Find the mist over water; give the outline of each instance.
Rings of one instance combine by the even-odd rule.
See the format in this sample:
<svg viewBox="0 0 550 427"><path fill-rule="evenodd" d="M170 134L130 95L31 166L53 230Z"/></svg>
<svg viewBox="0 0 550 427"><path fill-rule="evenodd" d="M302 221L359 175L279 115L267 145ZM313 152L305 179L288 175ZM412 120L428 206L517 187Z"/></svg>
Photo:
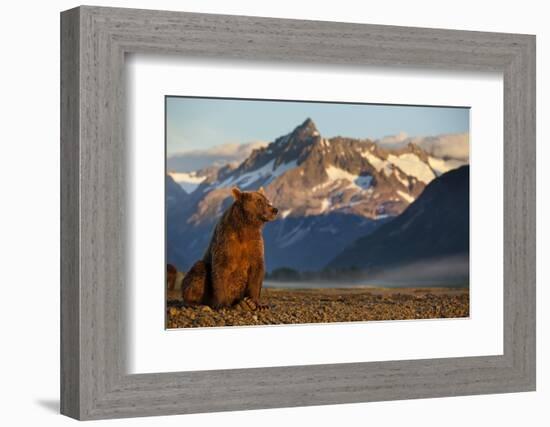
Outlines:
<svg viewBox="0 0 550 427"><path fill-rule="evenodd" d="M264 281L264 287L296 289L333 288L404 288L427 287L458 287L465 288L469 287L469 255L464 255L455 256L414 263L399 267L394 267L356 279L343 279L299 281L280 281L268 280Z"/></svg>

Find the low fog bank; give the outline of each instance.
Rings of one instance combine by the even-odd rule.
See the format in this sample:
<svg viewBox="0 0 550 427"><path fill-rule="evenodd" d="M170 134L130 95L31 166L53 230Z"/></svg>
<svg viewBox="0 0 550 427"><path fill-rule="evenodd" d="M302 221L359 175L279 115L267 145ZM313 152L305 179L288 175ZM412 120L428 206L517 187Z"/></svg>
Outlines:
<svg viewBox="0 0 550 427"><path fill-rule="evenodd" d="M401 287L469 287L469 256L466 254L442 258L428 260L400 266L394 266L375 271L367 272L354 269L347 270L312 272L300 272L290 269L277 269L267 275L263 286L270 287L293 288L339 288L362 287L386 287L390 288Z"/></svg>

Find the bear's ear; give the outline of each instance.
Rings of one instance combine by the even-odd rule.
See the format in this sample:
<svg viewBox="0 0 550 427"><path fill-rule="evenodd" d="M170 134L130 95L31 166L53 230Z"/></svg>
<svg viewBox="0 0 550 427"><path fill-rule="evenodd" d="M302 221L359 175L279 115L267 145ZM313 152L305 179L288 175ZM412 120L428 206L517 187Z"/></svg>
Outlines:
<svg viewBox="0 0 550 427"><path fill-rule="evenodd" d="M265 194L263 186L259 188L258 192L263 195L265 196Z"/></svg>
<svg viewBox="0 0 550 427"><path fill-rule="evenodd" d="M237 187L233 187L231 191L232 191L232 194L235 200L237 201L241 200L242 196L242 194L241 190Z"/></svg>

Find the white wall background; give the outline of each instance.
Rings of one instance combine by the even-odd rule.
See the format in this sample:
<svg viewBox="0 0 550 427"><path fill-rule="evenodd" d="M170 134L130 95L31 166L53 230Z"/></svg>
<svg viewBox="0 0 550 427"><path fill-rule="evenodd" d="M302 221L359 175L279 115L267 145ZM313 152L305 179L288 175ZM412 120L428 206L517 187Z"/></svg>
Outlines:
<svg viewBox="0 0 550 427"><path fill-rule="evenodd" d="M20 425L63 426L74 421L58 415L59 353L59 19L59 11L76 6L79 2L58 0L47 2L11 2L3 4L1 25L2 61L0 68L0 175L2 207L0 213L1 300L0 304L1 346L0 419L3 425ZM188 424L238 426L314 424L321 427L337 424L431 426L464 426L481 423L502 426L541 426L549 424L550 374L547 363L550 338L547 327L549 290L543 289L550 276L543 263L549 256L548 226L544 219L549 217L548 188L545 184L550 179L548 146L549 126L542 121L550 115L548 80L550 73L550 35L544 1L528 0L518 2L466 0L451 3L433 0L360 2L351 0L331 2L284 0L265 2L249 0L125 1L94 1L98 5L339 21L537 34L538 76L538 249L538 392L525 393L270 410L108 421L112 425L131 426Z"/></svg>

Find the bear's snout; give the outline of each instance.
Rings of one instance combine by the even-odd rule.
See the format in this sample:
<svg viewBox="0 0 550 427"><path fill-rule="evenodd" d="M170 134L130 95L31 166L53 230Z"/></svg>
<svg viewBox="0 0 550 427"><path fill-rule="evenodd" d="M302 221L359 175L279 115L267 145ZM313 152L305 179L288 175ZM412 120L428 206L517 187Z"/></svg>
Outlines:
<svg viewBox="0 0 550 427"><path fill-rule="evenodd" d="M268 205L264 211L263 215L261 217L263 221L272 221L276 219L278 211L279 210L271 205Z"/></svg>

